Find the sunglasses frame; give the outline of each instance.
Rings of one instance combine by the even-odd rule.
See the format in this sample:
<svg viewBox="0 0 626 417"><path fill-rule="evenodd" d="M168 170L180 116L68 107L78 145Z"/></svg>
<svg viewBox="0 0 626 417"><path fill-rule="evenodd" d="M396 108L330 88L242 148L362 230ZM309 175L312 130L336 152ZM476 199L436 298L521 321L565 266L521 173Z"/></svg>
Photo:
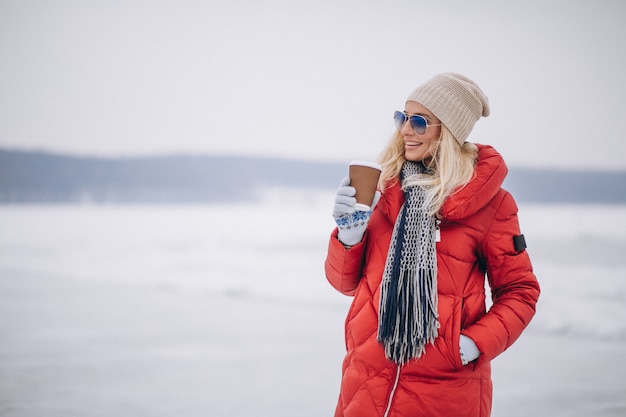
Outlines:
<svg viewBox="0 0 626 417"><path fill-rule="evenodd" d="M406 112L394 111L394 121L398 130L401 130L404 125L408 120L412 128L417 135L424 135L429 127L434 126L441 126L443 123L435 124L429 124L427 119L423 116L418 114L409 114ZM402 123L398 125L395 117L401 115L405 118ZM415 124L412 120L417 119L423 121L423 126L417 122Z"/></svg>

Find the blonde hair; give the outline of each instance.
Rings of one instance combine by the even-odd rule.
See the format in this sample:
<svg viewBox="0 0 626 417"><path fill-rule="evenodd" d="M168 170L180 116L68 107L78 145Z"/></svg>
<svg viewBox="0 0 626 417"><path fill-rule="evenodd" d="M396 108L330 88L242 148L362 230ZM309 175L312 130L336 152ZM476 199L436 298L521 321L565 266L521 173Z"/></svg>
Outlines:
<svg viewBox="0 0 626 417"><path fill-rule="evenodd" d="M431 208L431 214L435 215L440 211L446 199L458 189L466 184L472 179L477 158L478 150L474 144L465 141L461 146L445 125L442 125L440 137L431 150L432 158L427 166L431 173L406 179L402 186L422 186L426 191L426 202ZM379 187L382 191L395 184L399 179L401 170L405 160L404 142L401 133L397 130L390 141L388 146L384 149L379 157L379 161L382 167L382 172L379 182Z"/></svg>

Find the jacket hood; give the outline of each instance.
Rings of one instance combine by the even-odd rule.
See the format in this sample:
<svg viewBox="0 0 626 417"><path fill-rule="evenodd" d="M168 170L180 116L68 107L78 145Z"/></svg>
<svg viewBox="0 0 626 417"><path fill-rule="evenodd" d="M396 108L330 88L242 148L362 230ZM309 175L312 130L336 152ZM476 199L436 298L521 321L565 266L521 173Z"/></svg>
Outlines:
<svg viewBox="0 0 626 417"><path fill-rule="evenodd" d="M465 218L474 214L487 205L499 191L508 172L508 169L502 157L492 146L477 144L478 150L478 159L473 176L469 183L455 191L448 197L440 212L443 219L450 220L456 220ZM380 208L390 220L394 222L404 201L399 181L397 181L384 192L379 204Z"/></svg>

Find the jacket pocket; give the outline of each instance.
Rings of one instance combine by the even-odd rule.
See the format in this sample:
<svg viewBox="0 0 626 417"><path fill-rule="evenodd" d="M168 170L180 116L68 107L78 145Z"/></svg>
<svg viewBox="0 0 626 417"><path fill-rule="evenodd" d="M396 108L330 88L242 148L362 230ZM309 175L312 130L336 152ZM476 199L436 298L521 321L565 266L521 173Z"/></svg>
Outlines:
<svg viewBox="0 0 626 417"><path fill-rule="evenodd" d="M464 305L464 299L460 297L454 299L455 300L452 318L452 329L451 336L449 341L450 347L449 353L451 362L455 370L459 370L464 368L460 355L460 336L462 328L462 324Z"/></svg>
<svg viewBox="0 0 626 417"><path fill-rule="evenodd" d="M460 342L462 298L453 296L440 297L439 304L440 327L439 336L435 342L434 350L431 354L431 359L435 359L439 363L439 371L446 372L455 372L463 368L460 356L459 342ZM425 358L428 358L429 353L427 348ZM438 360L433 357L440 356Z"/></svg>

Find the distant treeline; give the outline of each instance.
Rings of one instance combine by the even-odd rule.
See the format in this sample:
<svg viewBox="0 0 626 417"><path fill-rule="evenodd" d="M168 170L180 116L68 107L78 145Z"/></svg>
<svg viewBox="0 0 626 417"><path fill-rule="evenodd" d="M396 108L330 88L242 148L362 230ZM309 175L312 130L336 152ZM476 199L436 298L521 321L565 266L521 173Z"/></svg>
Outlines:
<svg viewBox="0 0 626 417"><path fill-rule="evenodd" d="M80 157L40 152L0 150L0 203L46 203L87 202L102 203L192 203L245 201L257 196L256 191L264 187L312 188L333 190L347 173L346 163L305 161L281 159L228 156L201 156L181 155L127 158L110 158ZM626 172L544 170L511 167L504 186L513 193L517 201L523 203L585 203L618 204L626 203Z"/></svg>

